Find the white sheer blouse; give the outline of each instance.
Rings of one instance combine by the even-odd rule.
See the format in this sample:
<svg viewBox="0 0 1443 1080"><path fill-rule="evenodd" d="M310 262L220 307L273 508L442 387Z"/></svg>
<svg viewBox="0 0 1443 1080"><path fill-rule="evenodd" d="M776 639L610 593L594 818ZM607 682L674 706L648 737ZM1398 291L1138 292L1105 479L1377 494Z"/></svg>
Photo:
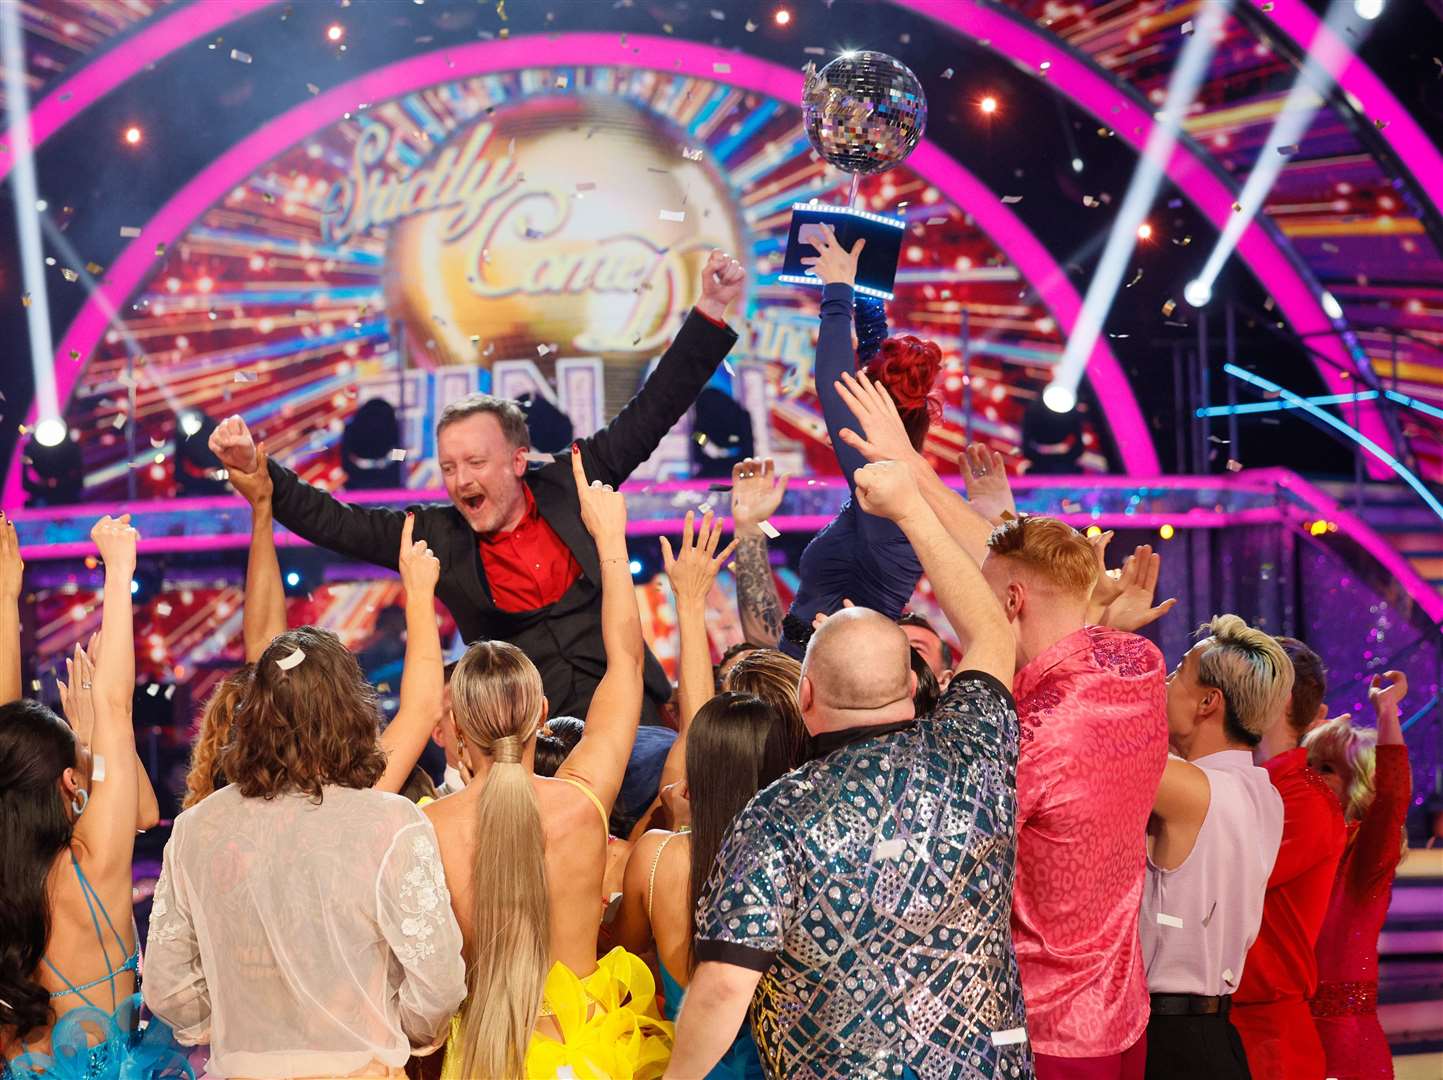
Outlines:
<svg viewBox="0 0 1443 1080"><path fill-rule="evenodd" d="M212 1046L208 1072L217 1077L270 1078L345 1075L374 1061L402 1067L414 1048L432 1048L444 1040L449 1019L466 994L461 936L452 911L432 825L414 805L398 795L328 786L319 805L302 795L247 799L233 785L217 792L177 818L154 896L142 990L147 1007L173 1027L181 1044Z"/></svg>

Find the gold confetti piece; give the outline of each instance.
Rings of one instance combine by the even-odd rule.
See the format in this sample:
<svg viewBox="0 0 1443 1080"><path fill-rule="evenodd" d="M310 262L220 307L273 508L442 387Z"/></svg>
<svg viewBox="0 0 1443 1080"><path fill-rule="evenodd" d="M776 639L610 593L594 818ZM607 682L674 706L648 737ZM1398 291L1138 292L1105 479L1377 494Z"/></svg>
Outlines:
<svg viewBox="0 0 1443 1080"><path fill-rule="evenodd" d="M253 59L252 55L237 49L232 49L230 53L230 58L235 61L245 64L251 64Z"/></svg>
<svg viewBox="0 0 1443 1080"><path fill-rule="evenodd" d="M1378 130L1381 131L1385 130L1389 125L1391 121L1383 120L1375 120L1374 123Z"/></svg>
<svg viewBox="0 0 1443 1080"><path fill-rule="evenodd" d="M166 245L163 243L157 243L154 250L155 256L163 256L166 252Z"/></svg>
<svg viewBox="0 0 1443 1080"><path fill-rule="evenodd" d="M1162 306L1162 314L1165 316L1171 316L1176 309L1176 302L1172 299L1168 299Z"/></svg>
<svg viewBox="0 0 1443 1080"><path fill-rule="evenodd" d="M704 151L700 148L685 147L682 152L682 156L687 160L698 161L702 159Z"/></svg>
<svg viewBox="0 0 1443 1080"><path fill-rule="evenodd" d="M470 336L470 340L471 344L476 345L480 343L480 339L479 335L474 334Z"/></svg>
<svg viewBox="0 0 1443 1080"><path fill-rule="evenodd" d="M75 271L67 267L62 267L61 270L62 277L68 282L75 283L79 278L79 274Z"/></svg>
<svg viewBox="0 0 1443 1080"><path fill-rule="evenodd" d="M1274 3L1269 0L1269 2L1264 3L1260 9L1265 13L1271 13L1274 9Z"/></svg>
<svg viewBox="0 0 1443 1080"><path fill-rule="evenodd" d="M103 271L103 267L92 261L86 263L86 269L89 274L94 275L100 275Z"/></svg>
<svg viewBox="0 0 1443 1080"><path fill-rule="evenodd" d="M141 230L139 227L127 226L120 227L119 234L121 238L138 238L141 234Z"/></svg>
<svg viewBox="0 0 1443 1080"><path fill-rule="evenodd" d="M498 0L496 7L497 14L502 21L507 21L507 16L505 8L505 0Z"/></svg>
<svg viewBox="0 0 1443 1080"><path fill-rule="evenodd" d="M659 213L659 220L670 222L684 222L686 216L685 211L675 211L661 210Z"/></svg>
<svg viewBox="0 0 1443 1080"><path fill-rule="evenodd" d="M1232 202L1231 208L1233 212L1242 212L1242 206L1240 202Z"/></svg>
<svg viewBox="0 0 1443 1080"><path fill-rule="evenodd" d="M1004 195L1000 201L1004 204L1013 204L1020 203L1023 199L1023 195Z"/></svg>

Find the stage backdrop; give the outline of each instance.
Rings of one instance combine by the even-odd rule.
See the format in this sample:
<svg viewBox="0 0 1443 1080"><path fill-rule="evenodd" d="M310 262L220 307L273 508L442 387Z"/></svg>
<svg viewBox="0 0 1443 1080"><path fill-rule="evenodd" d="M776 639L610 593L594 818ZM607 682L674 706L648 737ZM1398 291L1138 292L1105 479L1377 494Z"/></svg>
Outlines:
<svg viewBox="0 0 1443 1080"><path fill-rule="evenodd" d="M817 293L776 283L791 204L810 198L841 200L845 178L817 159L804 138L796 106L680 74L601 67L524 70L452 82L389 101L369 102L279 154L205 213L177 243L156 247L154 274L126 308L81 377L66 416L85 449L88 499L123 497L132 471L142 497L170 494L177 413L195 409L215 419L239 411L266 440L273 456L319 484L343 485L338 445L347 421L369 398L387 399L400 415L406 485L435 485L432 430L439 407L474 388L534 398L561 438L596 430L632 394L696 297L698 267L713 246L739 253L753 273L745 309L736 316L743 338L695 419L681 425L645 469L656 478L720 473L741 452L769 453L794 472L835 473L810 379ZM973 435L1009 452L1018 446L1022 412L1045 384L1062 344L1055 322L971 218L903 166L863 184L867 206L902 213L909 222L891 328L937 339L949 366L938 390L946 408L926 447L939 461L952 462L962 447L969 400ZM1102 443L1087 413L1082 468L1105 468ZM966 304L971 349L964 366L961 312ZM134 409L136 436L122 430Z"/></svg>

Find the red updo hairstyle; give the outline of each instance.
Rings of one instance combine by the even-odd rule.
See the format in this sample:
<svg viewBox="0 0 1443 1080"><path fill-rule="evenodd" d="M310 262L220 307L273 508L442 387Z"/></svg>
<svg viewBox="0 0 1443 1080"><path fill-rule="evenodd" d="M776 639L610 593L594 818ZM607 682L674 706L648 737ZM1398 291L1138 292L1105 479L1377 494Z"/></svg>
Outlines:
<svg viewBox="0 0 1443 1080"><path fill-rule="evenodd" d="M897 406L912 445L920 452L931 422L941 417L941 403L931 394L932 386L941 370L942 356L940 348L935 342L907 335L884 339L875 356L865 369L868 377L884 386Z"/></svg>

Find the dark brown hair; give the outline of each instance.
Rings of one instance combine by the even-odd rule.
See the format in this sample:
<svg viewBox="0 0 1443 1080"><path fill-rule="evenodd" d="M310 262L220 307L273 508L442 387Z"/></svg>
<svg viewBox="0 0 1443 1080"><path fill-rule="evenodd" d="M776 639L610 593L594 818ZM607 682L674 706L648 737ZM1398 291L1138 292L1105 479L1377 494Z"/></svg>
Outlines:
<svg viewBox="0 0 1443 1080"><path fill-rule="evenodd" d="M324 785L362 789L372 787L384 772L386 759L377 742L379 715L375 690L364 678L355 658L332 632L307 625L278 634L258 660L250 689L236 707L230 743L222 750L219 766L245 797L269 799L287 793L306 793L319 801ZM298 650L305 655L297 664L282 667Z"/></svg>
<svg viewBox="0 0 1443 1080"><path fill-rule="evenodd" d="M1326 695L1327 687L1327 673L1320 656L1299 639L1284 636L1275 638L1292 663L1294 676L1288 722L1296 738L1300 741L1314 721Z"/></svg>

